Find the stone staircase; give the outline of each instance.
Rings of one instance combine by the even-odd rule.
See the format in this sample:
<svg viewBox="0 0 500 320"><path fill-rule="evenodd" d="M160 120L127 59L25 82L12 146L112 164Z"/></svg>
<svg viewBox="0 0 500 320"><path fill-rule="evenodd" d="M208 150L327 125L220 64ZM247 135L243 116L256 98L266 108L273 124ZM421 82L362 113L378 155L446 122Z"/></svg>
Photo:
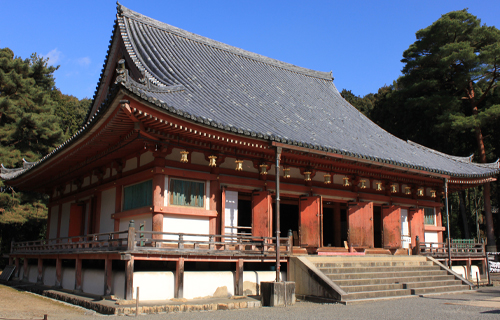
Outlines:
<svg viewBox="0 0 500 320"><path fill-rule="evenodd" d="M309 291L316 295L346 303L355 301L388 298L393 298L434 293L452 292L469 290L471 283L453 274L442 265L422 256L401 256L381 255L367 256L346 256L328 257L310 256L302 258L309 260L304 264L314 273L319 273L316 277L316 282L324 287L329 285L336 292L328 294L328 289L311 291L312 282L308 283ZM297 292L300 296L300 291L307 288L300 284ZM329 281L333 282L333 285Z"/></svg>

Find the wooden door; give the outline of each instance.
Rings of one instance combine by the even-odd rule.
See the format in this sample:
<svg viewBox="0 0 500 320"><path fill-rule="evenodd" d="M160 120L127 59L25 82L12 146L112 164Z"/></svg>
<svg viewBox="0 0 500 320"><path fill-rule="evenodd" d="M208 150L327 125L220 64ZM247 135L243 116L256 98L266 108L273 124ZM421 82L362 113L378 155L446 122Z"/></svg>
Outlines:
<svg viewBox="0 0 500 320"><path fill-rule="evenodd" d="M84 222L83 206L79 204L71 204L70 211L69 228L68 233L68 237L71 237L83 235L83 229L85 225ZM79 240L78 239L76 238L71 241L75 242Z"/></svg>
<svg viewBox="0 0 500 320"><path fill-rule="evenodd" d="M374 246L373 214L373 202L362 202L360 203L349 203L347 219L348 227L348 243L354 247L362 247L373 248Z"/></svg>
<svg viewBox="0 0 500 320"><path fill-rule="evenodd" d="M383 238L383 248L401 248L401 208L398 206L383 206L382 209Z"/></svg>
<svg viewBox="0 0 500 320"><path fill-rule="evenodd" d="M299 227L299 239L301 247L320 247L320 231L321 203L321 198L316 196L312 197L300 198Z"/></svg>
<svg viewBox="0 0 500 320"><path fill-rule="evenodd" d="M415 247L416 245L416 236L419 236L420 242L424 242L424 209L422 208L411 208L409 214L410 233L411 241L411 248Z"/></svg>
<svg viewBox="0 0 500 320"><path fill-rule="evenodd" d="M269 192L265 191L255 192L252 195L252 235L259 237L272 237L272 221L271 198Z"/></svg>

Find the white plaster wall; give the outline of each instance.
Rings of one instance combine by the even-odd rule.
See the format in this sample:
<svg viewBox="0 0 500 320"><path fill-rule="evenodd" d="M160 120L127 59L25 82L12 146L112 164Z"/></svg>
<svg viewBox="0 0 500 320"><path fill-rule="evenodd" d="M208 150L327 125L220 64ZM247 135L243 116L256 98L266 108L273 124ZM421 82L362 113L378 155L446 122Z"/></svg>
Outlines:
<svg viewBox="0 0 500 320"><path fill-rule="evenodd" d="M38 266L36 265L31 265L30 267L29 265L28 277L28 281L32 283L36 283L37 282L38 272Z"/></svg>
<svg viewBox="0 0 500 320"><path fill-rule="evenodd" d="M174 298L175 278L174 272L134 272L133 281L134 285L133 294L133 298L136 299L136 288L139 287L140 293L140 300L165 300Z"/></svg>
<svg viewBox="0 0 500 320"><path fill-rule="evenodd" d="M174 147L172 151L168 156L167 154L166 159L170 160L179 161L181 158L180 150L181 151L184 149L175 148Z"/></svg>
<svg viewBox="0 0 500 320"><path fill-rule="evenodd" d="M209 218L207 217L184 216L178 215L169 215L165 214L163 220L163 232L178 233L206 234L209 234ZM203 237L185 236L183 240L189 240L208 241L208 237ZM164 239L177 239L177 237L175 236L164 235Z"/></svg>
<svg viewBox="0 0 500 320"><path fill-rule="evenodd" d="M270 281L274 281L276 277L276 271L244 271L243 277L244 285L244 295L256 294L260 294L260 284L263 280L265 282ZM280 272L281 280L286 280L287 276L286 272Z"/></svg>
<svg viewBox="0 0 500 320"><path fill-rule="evenodd" d="M85 177L83 181L82 186L83 187L90 185L90 177L86 176L88 177Z"/></svg>
<svg viewBox="0 0 500 320"><path fill-rule="evenodd" d="M101 198L101 202L100 225L100 233L113 232L114 230L114 221L111 217L111 214L115 213L116 189L117 188L113 188L102 191Z"/></svg>
<svg viewBox="0 0 500 320"><path fill-rule="evenodd" d="M123 272L117 271L113 271L112 284L112 291L111 291L114 295L120 299L124 299L125 297L125 273ZM141 296L141 292L140 295L141 300L142 300Z"/></svg>
<svg viewBox="0 0 500 320"><path fill-rule="evenodd" d="M236 162L235 164L236 158L228 157L227 156L223 164L217 165L221 168L231 169L235 170L236 166Z"/></svg>
<svg viewBox="0 0 500 320"><path fill-rule="evenodd" d="M51 215L50 224L49 239L53 239L57 237L57 226L59 211L59 206L57 205L52 207L51 208Z"/></svg>
<svg viewBox="0 0 500 320"><path fill-rule="evenodd" d="M68 237L69 226L70 212L71 205L73 202L62 203L61 223L60 237Z"/></svg>
<svg viewBox="0 0 500 320"><path fill-rule="evenodd" d="M106 168L105 173L103 177L103 179L109 178L111 174L111 172L110 168Z"/></svg>
<svg viewBox="0 0 500 320"><path fill-rule="evenodd" d="M146 152L142 154L141 153L140 160L140 165L142 166L149 163L153 161L154 159L153 153L149 151Z"/></svg>
<svg viewBox="0 0 500 320"><path fill-rule="evenodd" d="M184 298L191 299L200 297L213 296L218 287L227 287L227 297L234 295L234 280L233 272L229 271L219 272L196 272L193 271L184 273L184 289L183 294Z"/></svg>
<svg viewBox="0 0 500 320"><path fill-rule="evenodd" d="M438 241L438 232L425 232L424 234L425 240L423 241L428 242L437 243Z"/></svg>
<svg viewBox="0 0 500 320"><path fill-rule="evenodd" d="M204 154L199 152L192 152L191 157L191 164L206 165L208 165L208 162L205 158Z"/></svg>
<svg viewBox="0 0 500 320"><path fill-rule="evenodd" d="M82 269L82 292L98 295L104 295L104 270L90 269Z"/></svg>
<svg viewBox="0 0 500 320"><path fill-rule="evenodd" d="M91 178L91 184L97 183L98 181L98 177L96 175L92 175Z"/></svg>
<svg viewBox="0 0 500 320"><path fill-rule="evenodd" d="M44 265L43 272L43 281L44 285L50 286L54 286L56 281L56 270L55 266L49 266L45 267Z"/></svg>
<svg viewBox="0 0 500 320"><path fill-rule="evenodd" d="M74 290L75 288L75 269L73 268L62 268L61 273L61 284L64 290L65 289L70 290Z"/></svg>
<svg viewBox="0 0 500 320"><path fill-rule="evenodd" d="M124 169L123 167L123 172L129 171L137 168L137 157L133 157L133 158L127 160Z"/></svg>
<svg viewBox="0 0 500 320"><path fill-rule="evenodd" d="M140 215L128 217L121 219L120 220L119 231L123 231L128 230L130 220L134 220L136 230L139 230L139 227L141 223L145 222L145 231L152 231L152 214L148 214L144 215ZM127 238L127 233L120 236L123 237Z"/></svg>
<svg viewBox="0 0 500 320"><path fill-rule="evenodd" d="M117 171L114 167L112 170L112 176L115 176L117 173Z"/></svg>
<svg viewBox="0 0 500 320"><path fill-rule="evenodd" d="M65 189L63 193L66 194L70 192L71 190L71 184L67 184L65 187Z"/></svg>

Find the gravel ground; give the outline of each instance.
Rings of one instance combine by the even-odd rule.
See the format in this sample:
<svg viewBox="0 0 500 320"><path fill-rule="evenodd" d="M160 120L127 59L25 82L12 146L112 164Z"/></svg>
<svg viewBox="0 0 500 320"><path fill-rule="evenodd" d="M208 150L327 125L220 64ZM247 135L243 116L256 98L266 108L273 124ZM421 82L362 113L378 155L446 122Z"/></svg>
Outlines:
<svg viewBox="0 0 500 320"><path fill-rule="evenodd" d="M237 319L241 320L268 319L390 319L447 319L452 320L469 319L500 319L500 287L488 287L475 292L460 294L437 295L425 297L415 297L400 299L361 303L349 305L327 304L318 304L306 302L299 302L295 305L290 307L246 309L222 311L181 313L146 315L140 315L140 319L148 320L163 319ZM102 319L116 316L103 316L87 310L25 292L21 292L5 286L0 286L0 319L43 319L43 314L48 314L48 319Z"/></svg>

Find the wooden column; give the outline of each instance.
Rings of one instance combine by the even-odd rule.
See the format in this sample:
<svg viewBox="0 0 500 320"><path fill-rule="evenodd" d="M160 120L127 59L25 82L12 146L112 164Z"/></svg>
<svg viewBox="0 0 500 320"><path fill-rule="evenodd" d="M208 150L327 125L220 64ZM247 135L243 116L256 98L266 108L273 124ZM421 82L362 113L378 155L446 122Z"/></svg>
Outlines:
<svg viewBox="0 0 500 320"><path fill-rule="evenodd" d="M49 204L48 209L47 224L46 224L47 226L45 238L46 239L48 240L50 235L51 218L52 214L51 209L52 208ZM50 201L49 202L50 204Z"/></svg>
<svg viewBox="0 0 500 320"><path fill-rule="evenodd" d="M96 202L95 208L94 225L94 233L100 233L100 223L101 207L102 195L101 191L96 191L98 192L94 193L94 197Z"/></svg>
<svg viewBox="0 0 500 320"><path fill-rule="evenodd" d="M28 258L25 256L23 260L23 281L27 281L29 280L28 269Z"/></svg>
<svg viewBox="0 0 500 320"><path fill-rule="evenodd" d="M341 205L339 202L335 202L334 205L333 217L334 229L334 245L335 247L339 247L343 246L341 239L342 234L341 211Z"/></svg>
<svg viewBox="0 0 500 320"><path fill-rule="evenodd" d="M38 271L37 280L37 284L43 284L43 260L42 258L38 258Z"/></svg>
<svg viewBox="0 0 500 320"><path fill-rule="evenodd" d="M57 259L56 257L56 274L55 287L57 288L61 288L62 286L62 259L58 257Z"/></svg>
<svg viewBox="0 0 500 320"><path fill-rule="evenodd" d="M75 290L78 291L82 291L82 261L80 257L77 257L75 263Z"/></svg>
<svg viewBox="0 0 500 320"><path fill-rule="evenodd" d="M184 270L184 258L179 258L176 262L175 286L174 297L177 298L183 298L183 290Z"/></svg>
<svg viewBox="0 0 500 320"><path fill-rule="evenodd" d="M57 232L56 237L59 238L60 238L61 221L62 213L62 203L59 203L58 212L58 217L57 228Z"/></svg>
<svg viewBox="0 0 500 320"><path fill-rule="evenodd" d="M210 193L209 206L210 210L215 210L218 212L218 216L210 219L210 234L222 234L224 227L224 220L221 220L223 215L222 205L223 207L222 195L219 180L210 180Z"/></svg>
<svg viewBox="0 0 500 320"><path fill-rule="evenodd" d="M165 179L165 175L162 173L156 173L153 178L153 206L158 208L164 207L164 201ZM153 212L152 221L152 231L157 232L163 232L163 212ZM159 234L153 234L152 237L154 239L159 239L163 236Z"/></svg>
<svg viewBox="0 0 500 320"><path fill-rule="evenodd" d="M123 186L121 185L117 185L116 188L115 207L115 213L118 213L122 211L122 202ZM120 231L119 228L120 223L120 219L115 219L114 222L114 231L116 232ZM117 238L117 235L114 235L114 238Z"/></svg>
<svg viewBox="0 0 500 320"><path fill-rule="evenodd" d="M126 261L125 272L125 299L128 300L132 300L133 298L133 284L134 264L134 259L132 256L130 259Z"/></svg>
<svg viewBox="0 0 500 320"><path fill-rule="evenodd" d="M108 297L111 293L112 279L112 260L107 256L106 255L105 261L104 280L104 295Z"/></svg>
<svg viewBox="0 0 500 320"><path fill-rule="evenodd" d="M243 294L243 278L244 264L244 260L242 259L238 259L236 263L235 279L234 288L234 294L237 296L242 296Z"/></svg>
<svg viewBox="0 0 500 320"><path fill-rule="evenodd" d="M20 258L18 257L16 257L14 262L15 264L15 271L14 276L15 278L19 278L19 270L20 264L19 262Z"/></svg>

